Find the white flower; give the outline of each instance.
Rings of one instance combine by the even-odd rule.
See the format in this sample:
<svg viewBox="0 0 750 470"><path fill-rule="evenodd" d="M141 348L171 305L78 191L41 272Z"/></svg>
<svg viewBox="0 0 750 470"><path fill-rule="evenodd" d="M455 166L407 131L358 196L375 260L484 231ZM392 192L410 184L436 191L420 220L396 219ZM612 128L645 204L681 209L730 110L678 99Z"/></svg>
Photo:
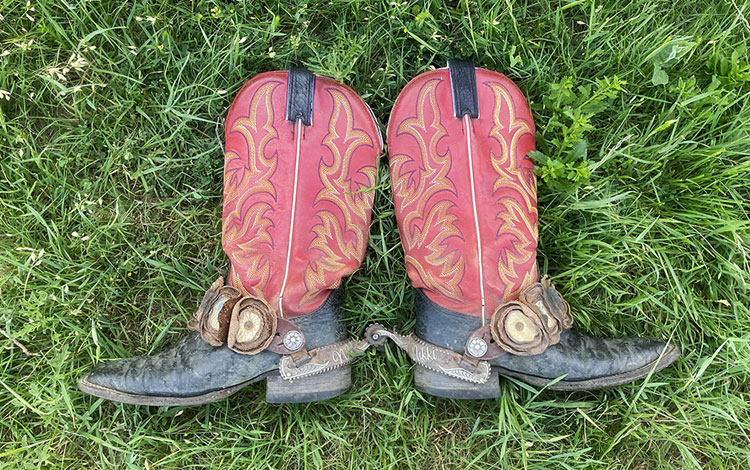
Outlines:
<svg viewBox="0 0 750 470"><path fill-rule="evenodd" d="M15 248L19 251L31 251L28 261L32 264L31 268L39 266L42 262L42 258L45 254L45 250L41 249L38 254L32 248L22 247Z"/></svg>
<svg viewBox="0 0 750 470"><path fill-rule="evenodd" d="M10 100L10 94L8 91L0 89L0 99L5 98L6 100Z"/></svg>
<svg viewBox="0 0 750 470"><path fill-rule="evenodd" d="M144 18L140 16L137 16L135 17L136 21L143 21L144 19L149 22L153 25L157 20L157 18L150 16L146 16L148 17Z"/></svg>
<svg viewBox="0 0 750 470"><path fill-rule="evenodd" d="M56 79L61 82L67 81L65 75L68 70L67 68L63 69L58 67L49 67L47 70L47 75L51 78Z"/></svg>
<svg viewBox="0 0 750 470"><path fill-rule="evenodd" d="M82 56L76 53L73 53L68 61L68 66L82 73L84 67L88 64L87 60Z"/></svg>
<svg viewBox="0 0 750 470"><path fill-rule="evenodd" d="M27 42L24 42L14 43L14 45L20 48L25 51L29 49L32 44L34 43L34 39L32 39Z"/></svg>

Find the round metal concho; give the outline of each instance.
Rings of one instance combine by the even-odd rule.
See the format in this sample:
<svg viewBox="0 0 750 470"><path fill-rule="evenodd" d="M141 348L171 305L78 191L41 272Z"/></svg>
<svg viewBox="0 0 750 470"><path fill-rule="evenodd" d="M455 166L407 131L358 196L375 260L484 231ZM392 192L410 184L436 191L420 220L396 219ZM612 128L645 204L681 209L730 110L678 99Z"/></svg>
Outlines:
<svg viewBox="0 0 750 470"><path fill-rule="evenodd" d="M487 352L488 348L487 342L480 338L473 338L469 343L468 352L471 356L476 357L480 357L484 356Z"/></svg>
<svg viewBox="0 0 750 470"><path fill-rule="evenodd" d="M298 331L290 331L285 334L282 341L284 345L287 349L291 351L295 351L301 347L303 343L303 338L302 334Z"/></svg>

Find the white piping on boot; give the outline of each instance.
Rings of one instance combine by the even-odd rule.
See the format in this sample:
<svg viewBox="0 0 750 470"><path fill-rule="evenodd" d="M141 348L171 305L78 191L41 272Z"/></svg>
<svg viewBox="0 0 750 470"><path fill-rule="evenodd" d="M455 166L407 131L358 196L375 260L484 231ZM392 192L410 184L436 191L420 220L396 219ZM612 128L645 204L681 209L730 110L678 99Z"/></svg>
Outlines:
<svg viewBox="0 0 750 470"><path fill-rule="evenodd" d="M302 118L296 119L296 148L294 172L294 178L291 211L289 229L289 238L283 279L281 289L279 295L278 308L280 317L284 319L283 304L283 298L288 278L290 261L292 250L292 239L294 232L294 222L295 218L298 180L299 166L301 148Z"/></svg>

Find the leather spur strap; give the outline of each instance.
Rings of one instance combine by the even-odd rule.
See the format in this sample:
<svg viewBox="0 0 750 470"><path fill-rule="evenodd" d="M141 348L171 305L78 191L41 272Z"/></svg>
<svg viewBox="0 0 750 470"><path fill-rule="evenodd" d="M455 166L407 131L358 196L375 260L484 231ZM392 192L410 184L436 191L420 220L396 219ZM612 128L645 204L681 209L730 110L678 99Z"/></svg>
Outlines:
<svg viewBox="0 0 750 470"><path fill-rule="evenodd" d="M223 278L219 278L206 293L200 306L189 323L189 329L200 332L203 339L216 347L226 342L229 348L241 354L255 354L267 349L282 355L279 364L280 377L287 380L293 380L327 372L350 364L371 346L382 346L388 339L405 351L412 361L436 372L458 379L479 384L485 383L490 376L491 366L488 361L507 352L517 355L535 355L544 352L547 347L559 342L561 330L571 328L573 321L568 304L546 277L524 289L517 300L502 304L495 311L489 323L474 331L467 340L463 354L429 343L413 334L403 335L377 324L370 325L361 341L353 338L307 351L304 334L291 322L277 317L263 300L248 296L242 297L223 284ZM229 308L232 315L226 315Z"/></svg>
<svg viewBox="0 0 750 470"><path fill-rule="evenodd" d="M232 350L240 354L253 355L267 349L282 355L294 355L297 362L308 356L305 346L306 341L303 333L294 323L278 317L268 304L262 299L251 296L242 296L237 288L224 285L224 280L221 276L212 285L204 295L199 307L187 325L190 330L199 332L202 339L213 346L227 345Z"/></svg>
<svg viewBox="0 0 750 470"><path fill-rule="evenodd" d="M507 352L515 355L526 356L541 354L550 346L558 343L563 329L569 329L573 323L569 305L556 290L548 277L544 276L540 282L532 284L523 290L517 300L506 302L497 307L488 323L472 333L466 343L464 357L468 360L487 360L495 358Z"/></svg>

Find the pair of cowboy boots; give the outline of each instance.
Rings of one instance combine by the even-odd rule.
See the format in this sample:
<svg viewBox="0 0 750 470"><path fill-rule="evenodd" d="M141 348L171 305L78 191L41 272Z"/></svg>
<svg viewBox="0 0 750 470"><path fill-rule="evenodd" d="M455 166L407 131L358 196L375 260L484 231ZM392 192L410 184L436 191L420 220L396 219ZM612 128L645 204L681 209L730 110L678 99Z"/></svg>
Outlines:
<svg viewBox="0 0 750 470"><path fill-rule="evenodd" d="M600 339L575 331L569 306L546 277L539 279L536 257L537 235L536 182L528 152L534 149L534 125L528 104L520 91L506 76L459 61L450 61L447 68L426 72L412 80L399 95L390 117L387 136L393 197L408 275L416 290L416 331L407 337L373 324L361 341L349 338L343 321L341 279L361 266L366 248L379 157L384 145L371 110L353 90L335 81L298 68L260 74L243 86L234 101L227 116L222 245L231 265L226 282L220 277L208 291L187 327L192 331L171 348L155 355L104 362L78 381L80 389L95 396L126 403L153 405L194 405L219 400L256 381L266 380L266 401L280 403L324 400L345 392L351 385L351 361L369 346L391 339L415 361L415 386L424 393L453 398L492 398L500 395L499 375L514 377L533 385L559 390L585 390L626 383L668 366L679 354L677 347L652 338Z"/></svg>

